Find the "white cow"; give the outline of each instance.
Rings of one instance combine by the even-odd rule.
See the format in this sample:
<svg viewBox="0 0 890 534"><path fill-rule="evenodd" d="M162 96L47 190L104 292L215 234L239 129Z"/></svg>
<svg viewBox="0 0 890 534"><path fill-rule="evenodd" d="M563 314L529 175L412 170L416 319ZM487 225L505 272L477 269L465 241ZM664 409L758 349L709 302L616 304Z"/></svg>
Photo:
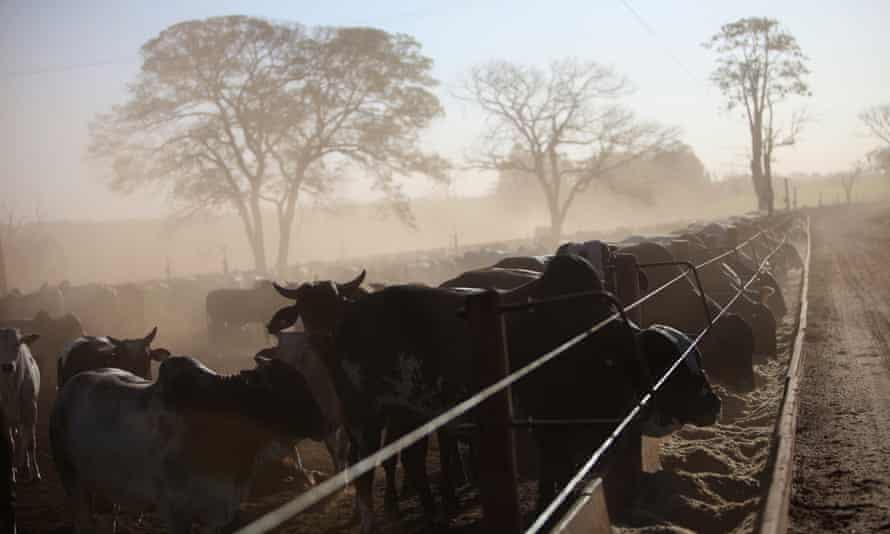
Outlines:
<svg viewBox="0 0 890 534"><path fill-rule="evenodd" d="M37 407L40 384L40 374L38 366L28 346L39 338L38 334L23 335L17 328L1 328L0 333L0 397L7 425L0 439L8 439L16 458L16 465L26 473L22 480L39 480L41 476L36 456L36 437Z"/></svg>

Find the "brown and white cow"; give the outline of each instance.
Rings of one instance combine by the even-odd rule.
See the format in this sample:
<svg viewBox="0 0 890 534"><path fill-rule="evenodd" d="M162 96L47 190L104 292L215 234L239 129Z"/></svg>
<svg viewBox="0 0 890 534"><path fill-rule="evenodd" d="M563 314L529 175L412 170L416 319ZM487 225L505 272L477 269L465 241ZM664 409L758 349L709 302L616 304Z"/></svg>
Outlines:
<svg viewBox="0 0 890 534"><path fill-rule="evenodd" d="M40 387L40 372L36 362L29 351L29 345L40 337L36 334L23 335L17 328L1 328L0 333L0 397L6 423L0 439L8 439L15 454L17 466L25 471L24 480L37 480L41 479L36 452L36 438L37 406Z"/></svg>
<svg viewBox="0 0 890 534"><path fill-rule="evenodd" d="M240 502L248 493L252 473L270 447L306 437L320 439L324 426L320 411L303 376L286 363L258 358L257 367L232 376L220 376L191 357L170 357L161 364L156 383L118 369L102 369L83 372L71 378L61 390L50 419L50 439L55 463L75 514L75 532L93 531L94 524L92 505L94 497L103 497L131 509L156 507L171 534L190 533L193 523L201 524L202 532L217 532L236 521Z"/></svg>

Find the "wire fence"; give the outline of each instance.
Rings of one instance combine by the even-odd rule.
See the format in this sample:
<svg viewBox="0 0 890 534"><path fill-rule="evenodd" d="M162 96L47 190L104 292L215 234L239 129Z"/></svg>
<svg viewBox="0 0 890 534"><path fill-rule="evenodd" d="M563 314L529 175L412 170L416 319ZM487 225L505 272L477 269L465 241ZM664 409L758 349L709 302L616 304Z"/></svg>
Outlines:
<svg viewBox="0 0 890 534"><path fill-rule="evenodd" d="M582 342L625 314L650 300L670 286L685 278L693 269L687 267L681 273L626 306L611 314L584 331L567 340L523 367L512 372L391 443L240 529L235 534L261 534L269 531L333 495L357 479L439 429L461 417L484 402ZM655 395L711 329L716 321L728 311L769 265L769 261L787 241L787 234L772 251L763 258L750 278L707 324L690 345L672 364L640 399L604 442L528 529L527 534L539 532L612 446L651 402ZM790 217L768 228L762 229L743 242L694 267L699 270L741 250L762 236L792 222ZM531 301L520 305L526 308L553 302L605 294L601 291L590 291ZM501 311L509 311L517 306L502 306Z"/></svg>

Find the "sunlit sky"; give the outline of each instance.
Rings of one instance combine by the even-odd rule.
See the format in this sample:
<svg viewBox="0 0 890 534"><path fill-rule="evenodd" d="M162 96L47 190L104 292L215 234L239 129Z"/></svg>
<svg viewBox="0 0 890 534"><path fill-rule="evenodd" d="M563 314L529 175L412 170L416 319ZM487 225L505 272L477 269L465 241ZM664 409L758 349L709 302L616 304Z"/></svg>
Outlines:
<svg viewBox="0 0 890 534"><path fill-rule="evenodd" d="M450 1L446 2L352 1L311 2L295 0L264 1L0 0L0 203L30 213L39 207L46 218L104 219L153 216L165 213L164 198L149 192L124 198L107 192L100 178L102 169L84 159L89 119L124 99L126 84L134 79L139 68L139 47L166 27L181 21L219 15L245 14L312 25L363 25L414 35L435 63L434 74L442 83L438 91L447 114L426 135L424 145L458 161L481 132L478 111L451 96L462 75L473 65L495 58L543 66L551 59L569 57L594 60L614 67L632 80L638 91L625 102L643 117L678 127L710 171L718 176L747 170L747 126L740 116L723 111L723 97L707 80L715 58L700 46L720 25L745 16L774 16L793 34L810 59L812 96L805 104L813 118L797 147L778 153L777 172L828 172L847 168L876 145L856 118L863 107L890 102L890 48L886 32L890 11L890 0L827 1L823 0L748 1L650 0ZM452 190L459 194L476 194L490 185L490 178L460 173ZM790 118L792 105L783 108Z"/></svg>

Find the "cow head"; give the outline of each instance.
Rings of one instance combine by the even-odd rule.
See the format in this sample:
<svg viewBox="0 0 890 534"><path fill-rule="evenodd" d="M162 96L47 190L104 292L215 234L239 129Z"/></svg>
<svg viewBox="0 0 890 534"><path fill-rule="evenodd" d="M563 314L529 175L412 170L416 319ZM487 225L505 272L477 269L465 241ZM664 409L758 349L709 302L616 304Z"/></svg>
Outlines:
<svg viewBox="0 0 890 534"><path fill-rule="evenodd" d="M16 372L21 350L39 339L40 335L36 334L22 335L20 331L16 328L4 328L0 330L0 374L5 375L11 375Z"/></svg>
<svg viewBox="0 0 890 534"><path fill-rule="evenodd" d="M284 297L296 301L293 305L280 309L267 324L267 329L269 333L274 335L291 326L301 317L307 331L331 333L339 322L342 315L342 304L352 301L368 293L360 287L367 273L363 270L356 278L349 282L341 283L330 281L306 282L295 288L289 288L274 284L275 289Z"/></svg>
<svg viewBox="0 0 890 534"><path fill-rule="evenodd" d="M251 429L265 435L267 440L285 437L289 439L323 437L325 427L321 412L311 393L307 382L303 375L291 366L278 360L260 356L256 357L256 367L231 376L219 375L193 358L176 356L169 358L161 364L155 389L165 405L196 417L202 417L212 413L240 414L251 425L244 430Z"/></svg>
<svg viewBox="0 0 890 534"><path fill-rule="evenodd" d="M151 361L163 362L170 356L170 352L163 348L152 349L151 345L157 333L157 327L155 327L143 338L121 340L113 337L107 337L111 347L109 358L113 366L133 373L147 379L151 379Z"/></svg>
<svg viewBox="0 0 890 534"><path fill-rule="evenodd" d="M655 412L647 422L645 430L648 435L660 436L665 434L677 425L690 424L698 426L706 426L716 423L721 411L721 400L712 390L707 376L702 366L700 353L697 348L690 348L691 342L684 334L670 327L659 325L655 325L642 331L639 335L641 348L655 379L660 378L683 353L687 353L683 361L663 385L655 398Z"/></svg>

